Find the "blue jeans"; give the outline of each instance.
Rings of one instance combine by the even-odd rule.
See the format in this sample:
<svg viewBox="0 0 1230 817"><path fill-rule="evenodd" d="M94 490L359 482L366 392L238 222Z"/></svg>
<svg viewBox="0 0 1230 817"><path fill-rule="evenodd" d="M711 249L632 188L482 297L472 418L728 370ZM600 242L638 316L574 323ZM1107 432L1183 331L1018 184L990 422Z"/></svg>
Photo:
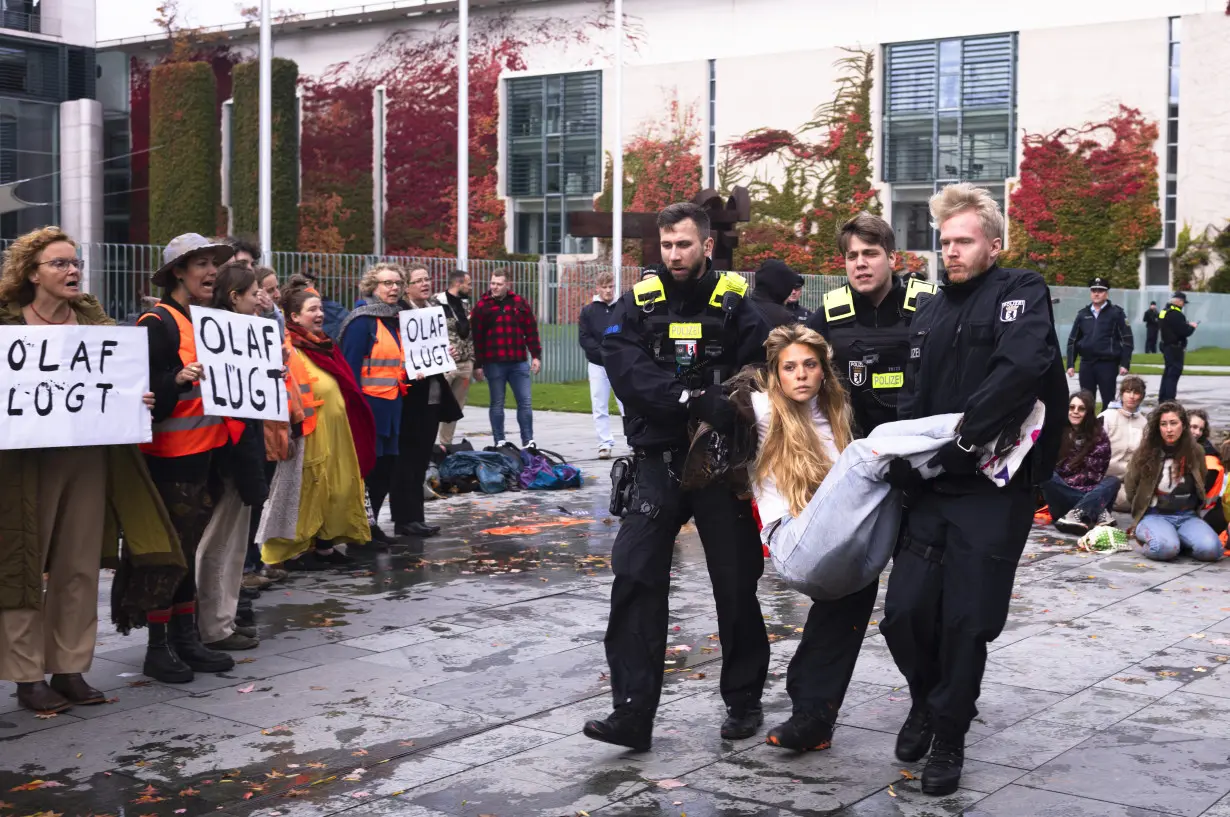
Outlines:
<svg viewBox="0 0 1230 817"><path fill-rule="evenodd" d="M1079 511L1091 525L1101 513L1112 505L1117 495L1121 481L1115 477L1106 477L1090 491L1084 492L1069 486L1058 475L1054 475L1040 486L1048 505L1052 519L1058 520L1073 509Z"/></svg>
<svg viewBox="0 0 1230 817"><path fill-rule="evenodd" d="M489 414L494 442L505 441L504 414L506 384L511 387L517 407L517 421L523 446L533 440L532 385L529 363L525 361L516 363L502 362L488 363L481 368L488 382L490 397Z"/></svg>
<svg viewBox="0 0 1230 817"><path fill-rule="evenodd" d="M1212 562L1220 560L1223 555L1223 547L1217 535L1209 525L1191 510L1167 515L1149 510L1136 526L1135 537L1146 547L1146 555L1150 560L1171 561L1182 551L1190 551L1196 560Z"/></svg>

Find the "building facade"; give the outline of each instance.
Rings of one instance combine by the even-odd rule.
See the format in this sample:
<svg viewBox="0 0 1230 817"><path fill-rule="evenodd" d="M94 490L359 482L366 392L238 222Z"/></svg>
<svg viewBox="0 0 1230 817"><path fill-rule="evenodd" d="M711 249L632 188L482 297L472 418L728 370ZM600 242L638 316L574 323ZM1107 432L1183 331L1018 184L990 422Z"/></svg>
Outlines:
<svg viewBox="0 0 1230 817"><path fill-rule="evenodd" d="M612 87L610 31L530 46L523 55L525 70L507 73L501 80L499 190L506 203L506 245L509 252L587 257L594 252L593 241L569 235L568 213L590 209L603 184L604 158L618 145L665 121L674 105L695 112L703 183L718 187L722 147L757 129L797 130L837 92L841 61L856 49L876 57L872 98L874 182L901 248L932 256L937 248L925 201L940 185L959 180L975 181L1006 202L1018 174L1023 137L1105 120L1125 104L1158 124L1159 196L1163 239L1141 261L1141 285L1167 285L1169 251L1183 225L1222 227L1230 213L1230 21L1224 0L1035 0L1029 3L988 3L977 0L878 0L870 3L782 0L624 0L631 38L623 50L624 88L619 98ZM280 22L275 31L275 51L298 62L302 76L322 76L341 63L353 63L392 37L435 30L456 15L450 2L401 0L375 11L337 11ZM582 0L522 0L495 5L472 0L473 15L509 14L528 23L546 19L562 31L590 24L596 4ZM162 45L155 36L101 44L116 53L156 55ZM782 165L768 158L747 171L764 182L781 183ZM253 26L227 28L236 41L256 44ZM614 133L617 104L623 124L623 134Z"/></svg>

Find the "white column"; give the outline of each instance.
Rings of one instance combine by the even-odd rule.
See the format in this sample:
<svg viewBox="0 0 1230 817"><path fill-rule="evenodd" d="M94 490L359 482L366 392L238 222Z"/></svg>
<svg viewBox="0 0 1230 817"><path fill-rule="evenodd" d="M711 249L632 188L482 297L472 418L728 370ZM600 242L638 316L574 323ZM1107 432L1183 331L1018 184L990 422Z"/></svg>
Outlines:
<svg viewBox="0 0 1230 817"><path fill-rule="evenodd" d="M86 98L60 103L59 132L60 154L60 225L65 232L84 246L104 240L103 127L103 110L100 102ZM88 266L83 272L83 290L92 292L89 279L91 272Z"/></svg>
<svg viewBox="0 0 1230 817"><path fill-rule="evenodd" d="M458 268L465 271L468 267L468 224L469 210L468 193L469 160L468 151L469 119L468 107L469 95L468 71L469 55L468 41L469 31L469 19L468 0L459 0L459 34L457 58L458 82L457 137L457 240Z"/></svg>
<svg viewBox="0 0 1230 817"><path fill-rule="evenodd" d="M373 254L384 255L384 218L387 206L386 145L387 106L386 85L377 85L373 92L373 220L374 227Z"/></svg>
<svg viewBox="0 0 1230 817"><path fill-rule="evenodd" d="M622 228L623 188L624 175L622 149L622 65L623 25L623 0L614 0L614 31L615 43L614 48L613 101L615 142L613 148L612 233L612 262L616 297L622 292L622 248L623 232Z"/></svg>
<svg viewBox="0 0 1230 817"><path fill-rule="evenodd" d="M262 263L268 265L272 260L272 110L271 66L272 56L272 45L270 11L271 0L261 0L260 14L259 62L259 229Z"/></svg>
<svg viewBox="0 0 1230 817"><path fill-rule="evenodd" d="M233 118L233 99L228 99L221 105L221 203L227 214L227 235L234 234L231 178L233 151L232 126Z"/></svg>

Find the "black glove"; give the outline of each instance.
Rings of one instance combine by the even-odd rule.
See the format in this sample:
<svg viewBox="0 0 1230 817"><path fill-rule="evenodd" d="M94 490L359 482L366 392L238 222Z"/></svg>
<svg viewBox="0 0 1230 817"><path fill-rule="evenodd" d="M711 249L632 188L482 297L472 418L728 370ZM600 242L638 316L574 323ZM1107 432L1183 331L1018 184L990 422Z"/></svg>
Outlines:
<svg viewBox="0 0 1230 817"><path fill-rule="evenodd" d="M909 461L901 457L897 457L890 461L884 480L893 488L907 492L915 490L925 481L920 472L911 465Z"/></svg>
<svg viewBox="0 0 1230 817"><path fill-rule="evenodd" d="M735 407L727 398L719 387L711 387L691 396L688 405L691 417L697 420L705 422L720 433L729 433L734 429L737 419L737 413Z"/></svg>
<svg viewBox="0 0 1230 817"><path fill-rule="evenodd" d="M953 476L972 475L978 472L978 464L974 453L963 450L958 444L958 438L950 441L940 448L927 465L931 467L937 466L942 467L944 473Z"/></svg>

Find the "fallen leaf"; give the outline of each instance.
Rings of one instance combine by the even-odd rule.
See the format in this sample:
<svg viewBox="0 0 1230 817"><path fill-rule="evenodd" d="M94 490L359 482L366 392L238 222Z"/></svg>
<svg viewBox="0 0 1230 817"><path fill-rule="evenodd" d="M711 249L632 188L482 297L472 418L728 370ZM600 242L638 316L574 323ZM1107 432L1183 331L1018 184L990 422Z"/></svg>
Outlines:
<svg viewBox="0 0 1230 817"><path fill-rule="evenodd" d="M234 662L237 664L249 664L254 662L258 659L250 657L246 657L244 658L238 659Z"/></svg>
<svg viewBox="0 0 1230 817"><path fill-rule="evenodd" d="M705 673L701 672L697 672L686 676L687 680L701 680L705 678Z"/></svg>
<svg viewBox="0 0 1230 817"><path fill-rule="evenodd" d="M2 801L0 801L0 809L10 809L15 808L13 804Z"/></svg>
<svg viewBox="0 0 1230 817"><path fill-rule="evenodd" d="M308 790L300 789L290 789L282 796L289 797L301 797L309 795L310 792Z"/></svg>
<svg viewBox="0 0 1230 817"><path fill-rule="evenodd" d="M261 735L287 734L292 731L286 725L279 725L268 729L261 729Z"/></svg>
<svg viewBox="0 0 1230 817"><path fill-rule="evenodd" d="M183 797L194 796L200 794L199 790L190 787L178 792L179 796Z"/></svg>
<svg viewBox="0 0 1230 817"><path fill-rule="evenodd" d="M36 719L43 720L47 720L52 719L58 717L58 713L36 713L35 715Z"/></svg>
<svg viewBox="0 0 1230 817"><path fill-rule="evenodd" d="M907 780L913 780L917 779L913 773L906 769L901 769L899 773Z"/></svg>
<svg viewBox="0 0 1230 817"><path fill-rule="evenodd" d="M1207 634L1203 633L1198 633L1196 634L1192 634L1188 637L1195 639L1203 639L1207 637Z"/></svg>
<svg viewBox="0 0 1230 817"><path fill-rule="evenodd" d="M83 753L77 753L75 757L78 759L82 758L83 757Z"/></svg>
<svg viewBox="0 0 1230 817"><path fill-rule="evenodd" d="M657 786L664 789L672 789L685 787L689 784L675 779L665 779L656 782Z"/></svg>
<svg viewBox="0 0 1230 817"><path fill-rule="evenodd" d="M135 688L148 686L152 684L152 680L145 679L128 682L127 686Z"/></svg>
<svg viewBox="0 0 1230 817"><path fill-rule="evenodd" d="M254 795L254 791L249 791L244 794L242 799L247 800L251 799Z"/></svg>
<svg viewBox="0 0 1230 817"><path fill-rule="evenodd" d="M255 688L254 684L247 685L249 686L238 688L237 691L240 694L245 694L253 692Z"/></svg>
<svg viewBox="0 0 1230 817"><path fill-rule="evenodd" d="M1160 671L1156 674L1163 677L1176 677L1180 674L1178 672L1170 671Z"/></svg>
<svg viewBox="0 0 1230 817"><path fill-rule="evenodd" d="M322 769L327 768L327 764L320 762L312 762L305 765L309 768L318 769Z"/></svg>
<svg viewBox="0 0 1230 817"><path fill-rule="evenodd" d="M351 755L356 757L365 756L369 754L367 750L363 749L359 749L351 753Z"/></svg>
<svg viewBox="0 0 1230 817"><path fill-rule="evenodd" d="M1196 666L1198 667L1193 667L1193 671L1203 673L1208 671L1206 667L1200 666Z"/></svg>
<svg viewBox="0 0 1230 817"><path fill-rule="evenodd" d="M369 792L364 791L358 792L351 793L351 797L355 799L359 799L371 796Z"/></svg>
<svg viewBox="0 0 1230 817"><path fill-rule="evenodd" d="M151 804L165 801L166 798L149 795L143 795L131 802L135 804Z"/></svg>
<svg viewBox="0 0 1230 817"><path fill-rule="evenodd" d="M415 746L415 741L400 741L398 746L405 747L411 747Z"/></svg>
<svg viewBox="0 0 1230 817"><path fill-rule="evenodd" d="M176 814L182 814L186 813L187 809L178 809L173 812Z"/></svg>
<svg viewBox="0 0 1230 817"><path fill-rule="evenodd" d="M312 686L311 685L310 690L317 691L322 691L327 689L327 687L321 686Z"/></svg>
<svg viewBox="0 0 1230 817"><path fill-rule="evenodd" d="M889 796L895 798L898 796L894 789L891 783L888 787L887 792Z"/></svg>

